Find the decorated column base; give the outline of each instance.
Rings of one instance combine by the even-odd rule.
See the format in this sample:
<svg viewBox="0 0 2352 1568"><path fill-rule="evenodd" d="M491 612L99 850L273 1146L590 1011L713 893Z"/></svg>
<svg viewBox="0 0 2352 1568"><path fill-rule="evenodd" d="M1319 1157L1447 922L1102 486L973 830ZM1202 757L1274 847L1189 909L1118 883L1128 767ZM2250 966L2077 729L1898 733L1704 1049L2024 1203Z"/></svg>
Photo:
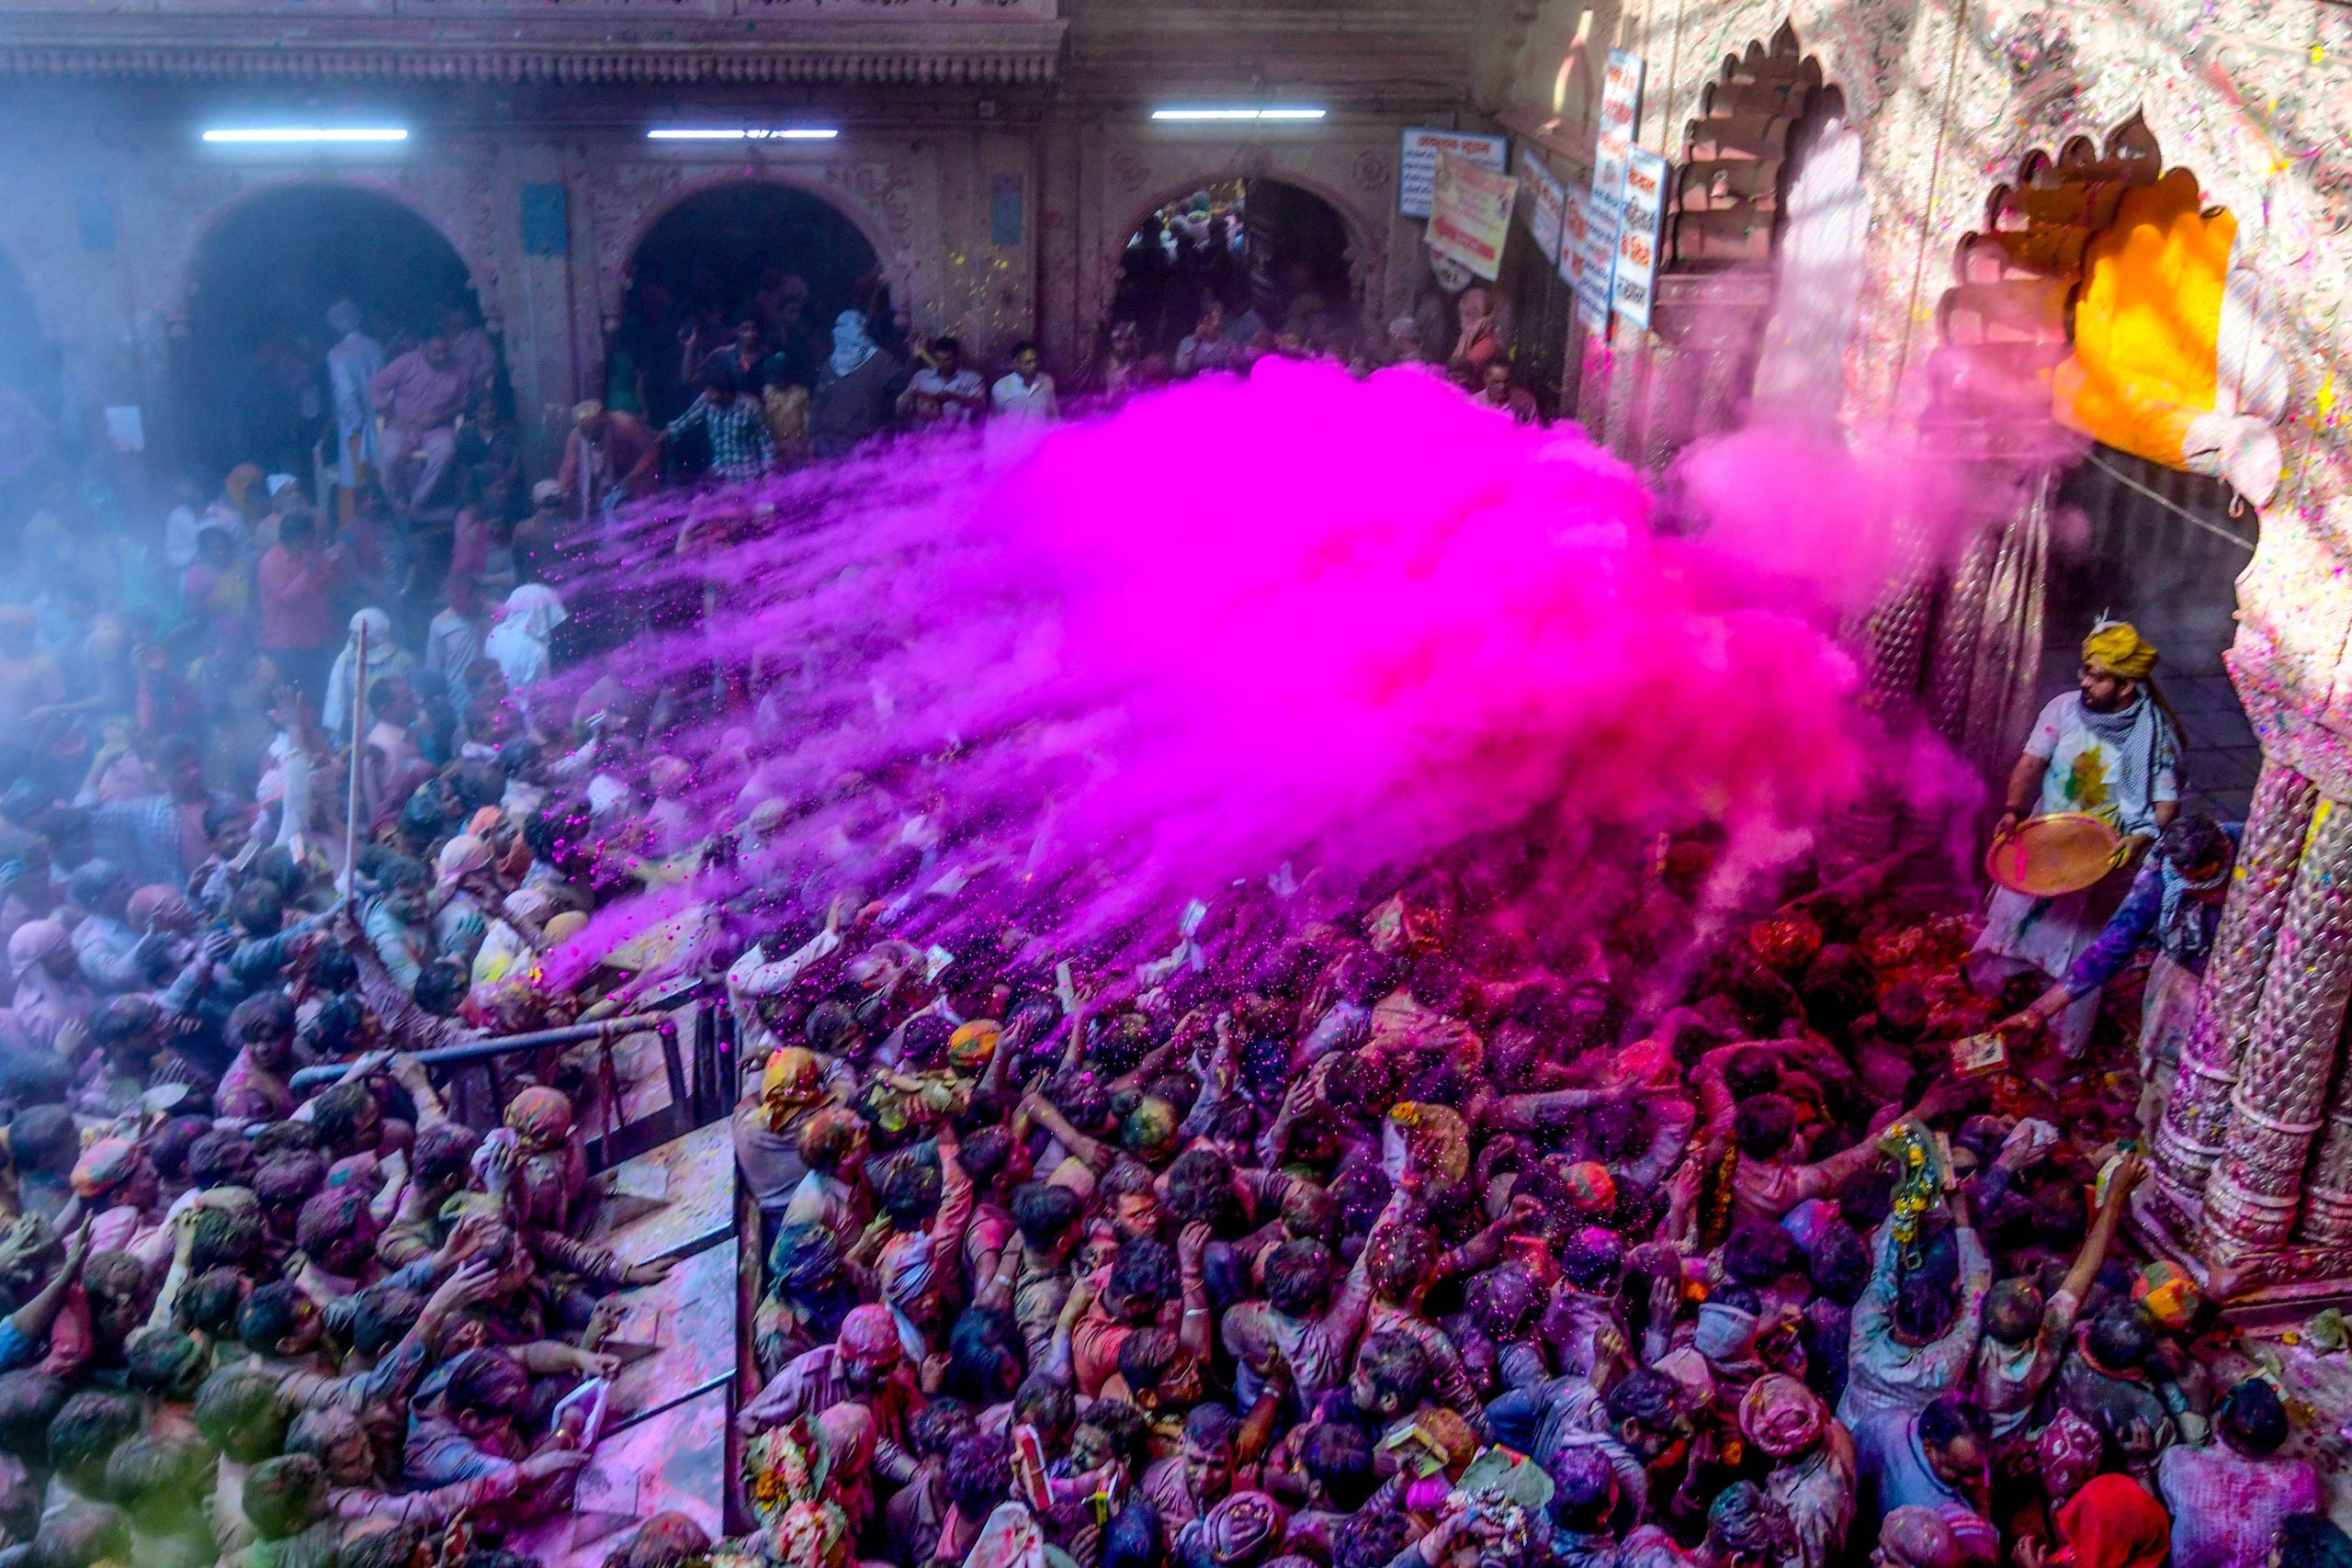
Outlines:
<svg viewBox="0 0 2352 1568"><path fill-rule="evenodd" d="M2267 758L2243 839L2234 885L2205 978L2199 1025L2186 1046L2165 1122L2155 1134L2152 1179L2133 1195L2133 1228L2153 1253L2178 1262L2233 1318L2255 1322L2295 1320L2328 1304L2352 1304L2352 1093L2343 1046L2352 931L2352 770L2335 737L2309 721L2312 706L2298 669L2267 637L2244 626L2228 662Z"/></svg>
<svg viewBox="0 0 2352 1568"><path fill-rule="evenodd" d="M2294 1242L2268 1247L2218 1247L2205 1236L2201 1213L2186 1213L2152 1181L2133 1193L2131 1227L2152 1257L2171 1260L2187 1270L2208 1298L2223 1303L2225 1315L2234 1322L2255 1325L2300 1320L2328 1305L2352 1305L2352 1246L2321 1246Z"/></svg>

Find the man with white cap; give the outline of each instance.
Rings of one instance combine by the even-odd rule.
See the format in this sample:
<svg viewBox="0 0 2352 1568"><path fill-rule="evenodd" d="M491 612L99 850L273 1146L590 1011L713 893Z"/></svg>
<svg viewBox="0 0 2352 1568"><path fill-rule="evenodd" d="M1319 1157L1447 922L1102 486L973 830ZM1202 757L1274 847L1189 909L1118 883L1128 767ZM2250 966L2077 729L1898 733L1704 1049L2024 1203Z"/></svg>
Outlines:
<svg viewBox="0 0 2352 1568"><path fill-rule="evenodd" d="M531 490L532 512L511 529L510 545L516 574L525 581L558 581L563 574L559 545L565 533L564 491L555 479L541 479Z"/></svg>
<svg viewBox="0 0 2352 1568"><path fill-rule="evenodd" d="M338 300L326 313L329 325L340 337L327 352L326 362L337 429L336 457L339 485L346 490L356 489L361 466L373 469L379 461L375 423L369 397L369 385L387 362L382 344L364 332L361 310L351 299Z"/></svg>

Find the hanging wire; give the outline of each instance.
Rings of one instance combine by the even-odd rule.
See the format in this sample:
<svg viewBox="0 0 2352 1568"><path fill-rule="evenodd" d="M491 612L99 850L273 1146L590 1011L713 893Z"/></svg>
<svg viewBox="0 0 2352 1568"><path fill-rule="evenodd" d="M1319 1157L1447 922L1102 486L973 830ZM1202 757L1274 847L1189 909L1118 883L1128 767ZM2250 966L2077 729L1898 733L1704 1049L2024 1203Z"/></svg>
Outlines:
<svg viewBox="0 0 2352 1568"><path fill-rule="evenodd" d="M2085 455L2087 461L2115 480L2188 522L2192 525L2250 553L2256 548L2256 541L2244 537L2233 531L2186 509L2164 495L2142 484L2126 473L2105 462L2095 450ZM2233 515L2236 515L2242 502L2233 493Z"/></svg>

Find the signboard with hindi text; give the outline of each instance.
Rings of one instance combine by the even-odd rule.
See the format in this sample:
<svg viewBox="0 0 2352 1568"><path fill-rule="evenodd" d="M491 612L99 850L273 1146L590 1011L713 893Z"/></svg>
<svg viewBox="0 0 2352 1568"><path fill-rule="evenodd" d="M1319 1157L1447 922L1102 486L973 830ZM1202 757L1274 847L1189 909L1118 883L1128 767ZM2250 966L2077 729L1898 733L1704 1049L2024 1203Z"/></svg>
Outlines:
<svg viewBox="0 0 2352 1568"><path fill-rule="evenodd" d="M1612 49L1609 56L1600 107L1585 267L1578 289L1578 316L1595 332L1605 328L1611 310L1611 279L1622 223L1626 172L1638 119L1645 65L1641 57Z"/></svg>
<svg viewBox="0 0 2352 1568"><path fill-rule="evenodd" d="M1629 155L1620 236L1614 265L1612 299L1614 312L1641 329L1649 329L1662 217L1670 170L1662 155L1645 148L1634 148Z"/></svg>
<svg viewBox="0 0 2352 1568"><path fill-rule="evenodd" d="M1557 265L1561 255L1561 236L1567 193L1558 179L1528 150L1522 148L1517 167L1521 192L1528 198L1523 208L1527 225L1539 251L1547 264Z"/></svg>
<svg viewBox="0 0 2352 1568"><path fill-rule="evenodd" d="M1611 50L1609 56L1597 127L1596 152L1602 156L1613 156L1621 163L1633 146L1639 118L1646 62L1642 58L1621 50Z"/></svg>
<svg viewBox="0 0 2352 1568"><path fill-rule="evenodd" d="M1609 318L1616 230L1598 218L1590 191L1573 192L1565 221L1561 270L1576 290L1577 318L1589 331L1599 332L1605 328Z"/></svg>
<svg viewBox="0 0 2352 1568"><path fill-rule="evenodd" d="M1518 184L1511 176L1483 168L1448 153L1439 157L1426 239L1433 254L1454 261L1478 277L1492 280L1499 276L1502 253L1507 243Z"/></svg>
<svg viewBox="0 0 2352 1568"><path fill-rule="evenodd" d="M1399 169L1399 215L1422 220L1430 215L1437 161L1442 154L1450 153L1473 164L1500 174L1506 170L1507 138L1501 136L1409 127L1402 132Z"/></svg>

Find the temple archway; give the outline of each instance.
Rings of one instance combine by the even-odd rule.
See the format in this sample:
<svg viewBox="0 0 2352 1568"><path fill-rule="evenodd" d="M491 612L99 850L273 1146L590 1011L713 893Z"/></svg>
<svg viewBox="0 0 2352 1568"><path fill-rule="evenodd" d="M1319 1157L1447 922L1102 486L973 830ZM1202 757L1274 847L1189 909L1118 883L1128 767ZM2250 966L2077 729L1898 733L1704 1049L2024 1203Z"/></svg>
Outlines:
<svg viewBox="0 0 2352 1568"><path fill-rule="evenodd" d="M760 318L771 346L784 355L788 377L812 386L837 314L847 308L865 311L876 338L897 347L899 299L876 243L842 209L811 191L771 180L729 179L691 191L646 224L630 254L619 316L607 336L607 362L600 395L606 402L663 421L680 412L693 398L687 358L701 358L730 340L734 324L746 313Z"/></svg>
<svg viewBox="0 0 2352 1568"><path fill-rule="evenodd" d="M1618 450L1658 465L1694 440L1740 424L1752 406L1770 405L1779 420L1833 430L1842 411L1845 351L1859 307L1868 222L1859 134L1848 122L1844 92L1786 20L1770 35L1725 55L1683 130L1663 223L1650 320L1657 344L1625 367L1636 379L1630 389L1610 388L1615 370L1579 388L1580 407L1597 418L1603 400L1622 400L1626 416L1606 421Z"/></svg>
<svg viewBox="0 0 2352 1568"><path fill-rule="evenodd" d="M1928 426L1945 446L2024 473L2021 504L1987 522L1947 591L1939 616L1938 643L1994 634L1958 659L1929 657L1940 675L1929 695L1939 724L1991 771L2003 765L2032 709L2072 683L2079 640L2100 614L2133 621L2165 651L2164 685L2176 695L2186 739L2189 806L2228 820L2244 818L2260 762L2256 739L2222 661L2235 631L2236 579L2255 550L2255 513L2278 480L2278 444L2266 426L2284 410L2284 365L2264 342L2262 288L2234 256L2235 219L2206 202L2191 170L2165 167L2154 133L2136 117L2098 142L2077 136L2056 152L2034 151L1988 193L1983 228L1962 238L1939 307Z"/></svg>
<svg viewBox="0 0 2352 1568"><path fill-rule="evenodd" d="M1295 332L1317 347L1343 351L1360 316L1354 238L1346 214L1328 197L1293 180L1260 175L1234 175L1203 182L1157 201L1131 225L1121 251L1108 320L1135 322L1144 353L1170 355L1194 328L1204 306L1213 299L1224 307L1229 329L1238 335Z"/></svg>
<svg viewBox="0 0 2352 1568"><path fill-rule="evenodd" d="M263 189L219 215L198 243L186 289L185 330L174 344L176 440L183 459L215 475L242 461L309 479L334 418L324 367L326 352L341 335L326 320L331 307L346 299L359 308L364 330L394 356L442 326L455 311L470 330L481 326L467 262L433 223L390 195L354 186L301 184Z"/></svg>

